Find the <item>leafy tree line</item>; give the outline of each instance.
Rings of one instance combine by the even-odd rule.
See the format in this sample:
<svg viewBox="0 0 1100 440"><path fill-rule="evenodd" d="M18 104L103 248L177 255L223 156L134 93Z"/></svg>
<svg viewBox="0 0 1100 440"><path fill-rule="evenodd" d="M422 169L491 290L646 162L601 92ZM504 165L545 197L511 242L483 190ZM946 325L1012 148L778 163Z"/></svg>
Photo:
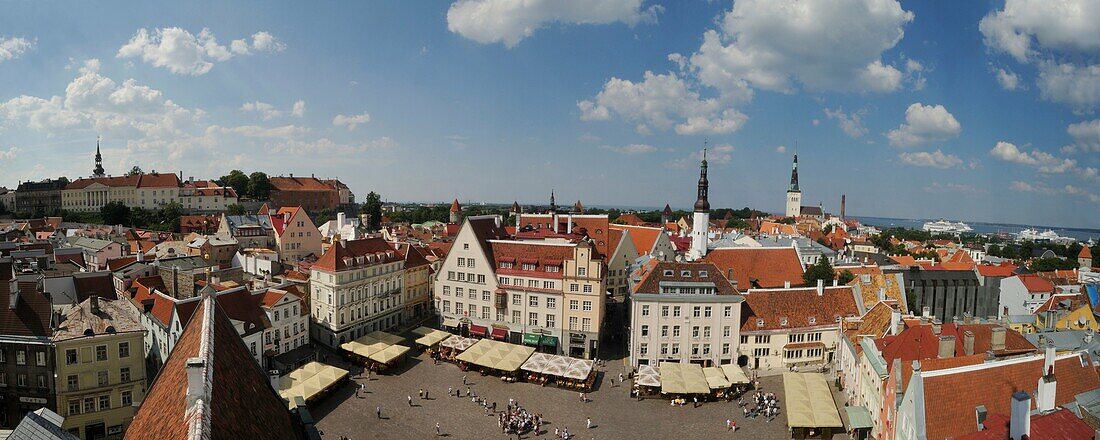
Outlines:
<svg viewBox="0 0 1100 440"><path fill-rule="evenodd" d="M272 188L269 178L264 172L257 171L247 175L240 170L235 169L215 181L220 185L233 188L237 193L239 197L257 200L266 200L270 197L270 193Z"/></svg>
<svg viewBox="0 0 1100 440"><path fill-rule="evenodd" d="M101 207L98 219L91 216L74 215L70 213L63 217L68 221L99 223L110 225L121 225L130 227L162 231L179 232L180 228L180 218L182 214L182 207L177 203L171 203L158 210L149 210L137 207L131 208L118 201L112 201Z"/></svg>

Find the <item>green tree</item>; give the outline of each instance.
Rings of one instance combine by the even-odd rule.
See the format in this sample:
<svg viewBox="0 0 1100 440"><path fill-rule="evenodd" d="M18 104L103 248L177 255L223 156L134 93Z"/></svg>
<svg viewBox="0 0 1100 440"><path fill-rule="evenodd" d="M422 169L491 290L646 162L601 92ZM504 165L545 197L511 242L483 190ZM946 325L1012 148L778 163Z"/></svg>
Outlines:
<svg viewBox="0 0 1100 440"><path fill-rule="evenodd" d="M324 209L315 215L317 217L313 220L315 225L321 225L335 218L333 211L329 209Z"/></svg>
<svg viewBox="0 0 1100 440"><path fill-rule="evenodd" d="M247 186L247 193L249 197L255 200L267 200L269 197L271 189L271 184L268 177L265 173L257 171L250 174Z"/></svg>
<svg viewBox="0 0 1100 440"><path fill-rule="evenodd" d="M103 205L100 209L100 211L104 224L111 225L115 225L126 224L130 222L131 209L120 201L113 201Z"/></svg>
<svg viewBox="0 0 1100 440"><path fill-rule="evenodd" d="M179 232L180 228L180 218L182 214L182 206L177 203L170 203L162 208L158 213L158 224L165 230L173 232Z"/></svg>
<svg viewBox="0 0 1100 440"><path fill-rule="evenodd" d="M381 196L372 191L367 194L365 202L361 208L360 212L369 216L369 222L368 229L372 231L376 231L380 229L380 226L382 214L382 207Z"/></svg>
<svg viewBox="0 0 1100 440"><path fill-rule="evenodd" d="M243 215L247 213L243 205L237 204L236 203L227 206L226 210L229 215Z"/></svg>
<svg viewBox="0 0 1100 440"><path fill-rule="evenodd" d="M136 175L143 174L143 170L138 166L136 165L132 167L130 171L128 171L126 175L128 176L132 176Z"/></svg>
<svg viewBox="0 0 1100 440"><path fill-rule="evenodd" d="M852 281L856 277L850 270L844 269L838 276L838 282L843 285L845 285Z"/></svg>
<svg viewBox="0 0 1100 440"><path fill-rule="evenodd" d="M834 270L827 258L820 258L818 262L808 268L803 275L805 285L816 285L817 281L821 280L830 282L836 278Z"/></svg>
<svg viewBox="0 0 1100 440"><path fill-rule="evenodd" d="M1046 258L1033 260L1029 268L1032 272L1046 272L1056 270L1065 270L1077 268L1078 265L1076 259Z"/></svg>
<svg viewBox="0 0 1100 440"><path fill-rule="evenodd" d="M238 195L242 195L247 194L247 191L249 183L249 176L238 170L233 170L228 174L217 180L221 185L231 187L236 191Z"/></svg>

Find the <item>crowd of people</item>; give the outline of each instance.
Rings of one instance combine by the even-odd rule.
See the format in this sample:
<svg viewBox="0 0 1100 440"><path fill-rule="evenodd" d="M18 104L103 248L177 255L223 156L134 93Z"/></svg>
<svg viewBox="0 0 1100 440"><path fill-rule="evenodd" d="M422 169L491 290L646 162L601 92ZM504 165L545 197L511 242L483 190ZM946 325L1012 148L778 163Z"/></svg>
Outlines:
<svg viewBox="0 0 1100 440"><path fill-rule="evenodd" d="M749 402L745 402L744 398L739 399L738 403L743 409L743 413L746 418L754 419L758 417L764 417L769 422L779 415L780 410L778 400L774 393L756 392L750 396Z"/></svg>
<svg viewBox="0 0 1100 440"><path fill-rule="evenodd" d="M513 401L509 405L506 411L500 412L498 418L498 423L503 433L511 435L516 434L521 435L538 430L542 423L542 415L529 412L521 407Z"/></svg>

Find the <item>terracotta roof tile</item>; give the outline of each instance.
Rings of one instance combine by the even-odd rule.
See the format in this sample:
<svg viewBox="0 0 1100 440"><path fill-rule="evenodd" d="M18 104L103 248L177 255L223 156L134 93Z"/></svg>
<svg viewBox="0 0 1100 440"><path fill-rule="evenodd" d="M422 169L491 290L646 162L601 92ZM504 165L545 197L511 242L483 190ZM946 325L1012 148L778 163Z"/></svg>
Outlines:
<svg viewBox="0 0 1100 440"><path fill-rule="evenodd" d="M638 285L634 292L642 294L661 294L661 282L689 282L693 283L708 282L714 284L716 295L735 295L739 293L721 273L714 264L706 262L668 262L660 261L650 267L645 277ZM683 276L686 271L688 276Z"/></svg>
<svg viewBox="0 0 1100 440"><path fill-rule="evenodd" d="M313 268L334 272L344 270L351 266L359 265L363 266L393 262L401 259L392 245L381 238L366 238L358 240L349 240L345 242L336 242L313 264ZM368 256L377 259L369 262ZM362 263L357 262L359 257L363 257Z"/></svg>
<svg viewBox="0 0 1100 440"><path fill-rule="evenodd" d="M837 325L837 319L859 315L852 286L829 286L819 295L816 288L751 290L746 294L742 309L742 317L741 332L752 331L775 330Z"/></svg>
<svg viewBox="0 0 1100 440"><path fill-rule="evenodd" d="M1087 440L1094 440L1095 430L1068 409L1060 409L1049 414L1038 414L1030 416L1030 438L1037 439ZM984 423L985 430L957 437L957 440L1002 440L1008 438L1010 434L1009 430L1010 417L1002 414L989 414Z"/></svg>
<svg viewBox="0 0 1100 440"><path fill-rule="evenodd" d="M704 261L712 262L728 277L732 270L732 281L736 281L735 286L740 289L747 289L753 287L751 280L756 279L760 288L774 288L783 287L785 282L790 282L792 286L803 285L803 267L795 249L782 247L760 247L752 248L726 248L712 250L704 257Z"/></svg>
<svg viewBox="0 0 1100 440"><path fill-rule="evenodd" d="M1054 284L1050 281L1044 278L1034 274L1022 274L1017 276L1028 291L1032 293L1049 293L1054 291Z"/></svg>
<svg viewBox="0 0 1100 440"><path fill-rule="evenodd" d="M980 275L984 277L1010 277L1014 275L1017 267L1009 263L1003 263L999 265L991 265L985 264L976 266Z"/></svg>
<svg viewBox="0 0 1100 440"><path fill-rule="evenodd" d="M313 177L286 177L279 176L275 177L270 177L269 180L272 186L273 190L280 191L336 191L333 187Z"/></svg>
<svg viewBox="0 0 1100 440"><path fill-rule="evenodd" d="M653 249L660 234L665 233L659 228L640 226L618 225L610 225L609 228L629 231L632 239L639 255L648 255Z"/></svg>

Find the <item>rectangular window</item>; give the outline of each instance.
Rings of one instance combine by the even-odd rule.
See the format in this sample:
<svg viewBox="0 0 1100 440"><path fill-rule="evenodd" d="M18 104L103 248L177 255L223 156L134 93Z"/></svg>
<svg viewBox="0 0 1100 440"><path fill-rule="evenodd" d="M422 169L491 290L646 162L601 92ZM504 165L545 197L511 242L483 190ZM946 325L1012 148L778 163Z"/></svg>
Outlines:
<svg viewBox="0 0 1100 440"><path fill-rule="evenodd" d="M110 394L104 395L99 396L99 410L101 411L110 409Z"/></svg>
<svg viewBox="0 0 1100 440"><path fill-rule="evenodd" d="M512 297L512 304L517 306L521 305L522 297L520 294L513 294Z"/></svg>
<svg viewBox="0 0 1100 440"><path fill-rule="evenodd" d="M538 307L539 302L537 296L532 295L530 296L529 297L529 306L532 307Z"/></svg>
<svg viewBox="0 0 1100 440"><path fill-rule="evenodd" d="M25 374L18 374L17 377L17 385L20 387L26 387L28 386L27 379L27 375Z"/></svg>
<svg viewBox="0 0 1100 440"><path fill-rule="evenodd" d="M578 310L579 308L579 301L577 300L570 300L569 303L569 309L572 310Z"/></svg>
<svg viewBox="0 0 1100 440"><path fill-rule="evenodd" d="M582 331L591 331L591 318L582 318Z"/></svg>
<svg viewBox="0 0 1100 440"><path fill-rule="evenodd" d="M578 317L574 316L570 316L569 319L569 330L577 330L578 324Z"/></svg>
<svg viewBox="0 0 1100 440"><path fill-rule="evenodd" d="M443 312L446 313L450 312L450 302L451 301L445 300L442 302Z"/></svg>
<svg viewBox="0 0 1100 440"><path fill-rule="evenodd" d="M78 357L76 349L66 349L66 365L73 365L78 363Z"/></svg>
<svg viewBox="0 0 1100 440"><path fill-rule="evenodd" d="M730 353L730 344L728 343L723 343L722 346L722 354L725 355L729 355Z"/></svg>
<svg viewBox="0 0 1100 440"><path fill-rule="evenodd" d="M84 398L83 403L83 413L90 413L95 412L95 399L90 397Z"/></svg>
<svg viewBox="0 0 1100 440"><path fill-rule="evenodd" d="M731 327L729 326L724 326L723 329L723 337L730 337L731 335ZM742 340L747 340L747 337L743 337Z"/></svg>
<svg viewBox="0 0 1100 440"><path fill-rule="evenodd" d="M25 350L17 350L17 353L16 351L17 356L16 361L17 365L26 365L26 354Z"/></svg>
<svg viewBox="0 0 1100 440"><path fill-rule="evenodd" d="M551 309L556 309L556 298L546 298L546 308Z"/></svg>
<svg viewBox="0 0 1100 440"><path fill-rule="evenodd" d="M490 299L490 292L488 291L482 291L482 300L485 301L489 301Z"/></svg>
<svg viewBox="0 0 1100 440"><path fill-rule="evenodd" d="M512 323L515 324L520 324L521 320L521 312L517 310L513 310L512 313Z"/></svg>
<svg viewBox="0 0 1100 440"><path fill-rule="evenodd" d="M482 314L481 318L484 319L489 319L490 311L490 307L488 306L482 306Z"/></svg>
<svg viewBox="0 0 1100 440"><path fill-rule="evenodd" d="M537 326L538 324L538 314L535 312L530 312L529 315L529 324L527 325L533 326Z"/></svg>
<svg viewBox="0 0 1100 440"><path fill-rule="evenodd" d="M130 368L128 367L124 367L120 369L120 381L121 383L125 383L130 382L131 378Z"/></svg>
<svg viewBox="0 0 1100 440"><path fill-rule="evenodd" d="M108 371L103 370L97 372L97 378L98 386L107 386L109 383L109 378Z"/></svg>
<svg viewBox="0 0 1100 440"><path fill-rule="evenodd" d="M481 274L478 274L477 277L477 283L482 284L486 283L485 282L485 275Z"/></svg>
<svg viewBox="0 0 1100 440"><path fill-rule="evenodd" d="M545 318L546 323L545 327L550 328L554 328L556 325L555 319L555 315L551 314L547 314Z"/></svg>
<svg viewBox="0 0 1100 440"><path fill-rule="evenodd" d="M43 351L36 351L35 353L36 365L39 366L45 366L46 364L46 353Z"/></svg>
<svg viewBox="0 0 1100 440"><path fill-rule="evenodd" d="M579 267L578 266L577 271L578 276L582 277L586 276L586 268L584 267Z"/></svg>
<svg viewBox="0 0 1100 440"><path fill-rule="evenodd" d="M583 292L586 293L592 293L592 286L587 284L583 286Z"/></svg>
<svg viewBox="0 0 1100 440"><path fill-rule="evenodd" d="M592 309L592 301L583 301L583 304L582 309L585 311L591 311Z"/></svg>
<svg viewBox="0 0 1100 440"><path fill-rule="evenodd" d="M450 286L446 285L444 285L442 289L442 294L446 296L449 296L450 294Z"/></svg>
<svg viewBox="0 0 1100 440"><path fill-rule="evenodd" d="M643 305L641 308L641 316L649 316L649 305Z"/></svg>
<svg viewBox="0 0 1100 440"><path fill-rule="evenodd" d="M699 338L700 334L700 327L698 326L693 326L692 329L692 338L696 338L695 339Z"/></svg>
<svg viewBox="0 0 1100 440"><path fill-rule="evenodd" d="M725 306L724 309L724 317L732 317L732 306Z"/></svg>
<svg viewBox="0 0 1100 440"><path fill-rule="evenodd" d="M673 317L680 317L681 315L681 307L679 306L674 306L673 309Z"/></svg>
<svg viewBox="0 0 1100 440"><path fill-rule="evenodd" d="M661 328L661 337L668 337L668 332L669 326L667 325L662 325Z"/></svg>
<svg viewBox="0 0 1100 440"><path fill-rule="evenodd" d="M569 288L570 292L578 292L579 288L578 290L579 285L575 283L571 283Z"/></svg>
<svg viewBox="0 0 1100 440"><path fill-rule="evenodd" d="M641 325L641 337L648 337L649 333L649 326L647 325Z"/></svg>
<svg viewBox="0 0 1100 440"><path fill-rule="evenodd" d="M648 344L646 343L640 343L639 346L639 355L642 356L646 356L648 353Z"/></svg>
<svg viewBox="0 0 1100 440"><path fill-rule="evenodd" d="M708 306L707 305L704 309L704 317L708 318L712 317L712 307Z"/></svg>
<svg viewBox="0 0 1100 440"><path fill-rule="evenodd" d="M95 347L96 355L96 361L105 361L108 359L107 352L107 345L99 345Z"/></svg>
<svg viewBox="0 0 1100 440"><path fill-rule="evenodd" d="M660 352L661 356L667 356L668 352L668 344L663 342L660 346Z"/></svg>
<svg viewBox="0 0 1100 440"><path fill-rule="evenodd" d="M694 306L693 309L693 317L695 318L699 318L701 315L701 307L699 306Z"/></svg>
<svg viewBox="0 0 1100 440"><path fill-rule="evenodd" d="M126 390L121 392L121 402L123 407L127 407L131 406L133 402L132 397L132 391Z"/></svg>
<svg viewBox="0 0 1100 440"><path fill-rule="evenodd" d="M129 344L128 342L120 342L119 345L119 356L120 358L124 358L129 357L130 353Z"/></svg>
<svg viewBox="0 0 1100 440"><path fill-rule="evenodd" d="M662 306L661 309L661 317L668 317L669 315L669 306Z"/></svg>
<svg viewBox="0 0 1100 440"><path fill-rule="evenodd" d="M70 391L75 391L79 389L79 380L77 375L68 375L67 378L67 389Z"/></svg>
<svg viewBox="0 0 1100 440"><path fill-rule="evenodd" d="M68 415L73 416L71 415L76 415L80 413L80 400L70 400L68 403Z"/></svg>
<svg viewBox="0 0 1100 440"><path fill-rule="evenodd" d="M679 337L680 335L680 326L678 325L674 326L673 327L673 337Z"/></svg>

